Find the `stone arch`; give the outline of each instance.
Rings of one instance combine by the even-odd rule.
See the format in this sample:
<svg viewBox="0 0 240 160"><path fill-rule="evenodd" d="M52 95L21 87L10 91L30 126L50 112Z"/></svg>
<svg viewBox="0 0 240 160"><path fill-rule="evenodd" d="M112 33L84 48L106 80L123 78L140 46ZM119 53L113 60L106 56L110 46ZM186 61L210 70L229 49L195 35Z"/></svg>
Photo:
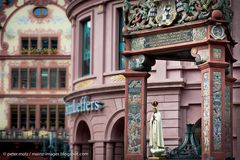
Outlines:
<svg viewBox="0 0 240 160"><path fill-rule="evenodd" d="M76 124L77 124L75 128L76 128L74 136L74 140L75 146L74 150L77 152L82 153L87 153L87 156L84 158L91 160L93 159L93 144L89 141L93 138L91 133L90 126L87 122L87 121L79 119Z"/></svg>
<svg viewBox="0 0 240 160"><path fill-rule="evenodd" d="M120 117L122 118L119 118L113 126L111 134L111 140L124 140L124 117Z"/></svg>
<svg viewBox="0 0 240 160"><path fill-rule="evenodd" d="M81 143L88 142L89 139L90 141L91 137L90 131L88 125L84 120L83 122L83 120L79 122L76 130L76 134L75 136L76 140L75 142L79 143L79 142Z"/></svg>
<svg viewBox="0 0 240 160"><path fill-rule="evenodd" d="M83 124L86 125L85 127L87 126L89 130L90 134L90 139L93 139L93 133L91 125L92 126L90 123L90 119L89 121L87 117L80 114L79 114L75 121L74 125L73 138L73 142L77 142L77 138L78 130L79 125Z"/></svg>
<svg viewBox="0 0 240 160"><path fill-rule="evenodd" d="M111 140L112 136L111 138L112 134L112 129L113 131L114 126L119 119L124 118L125 114L124 109L122 109L118 111L113 114L109 120L106 126L105 135L105 139L107 140Z"/></svg>

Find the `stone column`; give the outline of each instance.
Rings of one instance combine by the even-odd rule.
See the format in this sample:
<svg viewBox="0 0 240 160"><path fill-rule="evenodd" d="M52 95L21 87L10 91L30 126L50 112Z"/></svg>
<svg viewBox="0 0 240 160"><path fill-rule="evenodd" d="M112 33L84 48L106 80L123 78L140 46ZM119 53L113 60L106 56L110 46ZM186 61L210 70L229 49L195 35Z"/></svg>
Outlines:
<svg viewBox="0 0 240 160"><path fill-rule="evenodd" d="M79 160L79 156L77 155L80 151L80 149L78 145L77 144L73 144L70 146L71 154L71 160Z"/></svg>
<svg viewBox="0 0 240 160"><path fill-rule="evenodd" d="M105 159L104 154L105 154L104 151L104 143L102 142L94 142L93 147L93 160L104 160Z"/></svg>
<svg viewBox="0 0 240 160"><path fill-rule="evenodd" d="M106 160L112 160L113 158L113 143L111 142L107 142L106 145Z"/></svg>
<svg viewBox="0 0 240 160"><path fill-rule="evenodd" d="M222 45L208 45L207 47L203 47L200 49L191 50L199 55L202 64L198 65L201 71L202 79L202 160L206 160L212 158L215 160L222 160L232 155L232 150L228 148L232 143L232 138L229 139L229 134L231 134L231 100L232 102L231 93L232 88L230 84L228 83L230 79L226 76L229 63L225 61L225 47Z"/></svg>
<svg viewBox="0 0 240 160"><path fill-rule="evenodd" d="M137 72L128 70L128 71L124 74L126 78L125 97L126 101L125 102L125 124L124 147L124 159L127 160L141 160L146 159L146 115L147 93L147 79L150 75L146 72Z"/></svg>

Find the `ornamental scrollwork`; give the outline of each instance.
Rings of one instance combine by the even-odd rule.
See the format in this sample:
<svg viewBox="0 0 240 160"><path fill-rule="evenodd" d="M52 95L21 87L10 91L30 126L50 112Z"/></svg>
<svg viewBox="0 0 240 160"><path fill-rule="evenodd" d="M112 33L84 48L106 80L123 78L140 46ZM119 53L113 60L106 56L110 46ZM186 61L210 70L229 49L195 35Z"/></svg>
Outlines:
<svg viewBox="0 0 240 160"><path fill-rule="evenodd" d="M233 13L230 7L230 0L140 0L136 3L130 3L129 0L124 0L124 4L123 8L125 19L125 26L124 31L134 31L151 28L160 27L164 27L169 26L175 24L179 24L198 20L210 18L220 20L224 20L230 23L232 21Z"/></svg>

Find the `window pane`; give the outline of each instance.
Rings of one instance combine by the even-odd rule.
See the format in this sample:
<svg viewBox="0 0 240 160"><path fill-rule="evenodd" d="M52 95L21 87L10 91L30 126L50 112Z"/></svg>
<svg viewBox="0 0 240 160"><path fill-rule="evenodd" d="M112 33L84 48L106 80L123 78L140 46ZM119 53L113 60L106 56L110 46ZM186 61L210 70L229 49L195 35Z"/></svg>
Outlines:
<svg viewBox="0 0 240 160"><path fill-rule="evenodd" d="M35 128L35 106L34 105L30 105L29 108L29 125L30 129Z"/></svg>
<svg viewBox="0 0 240 160"><path fill-rule="evenodd" d="M28 45L28 39L26 38L22 38L22 48L28 49L29 48Z"/></svg>
<svg viewBox="0 0 240 160"><path fill-rule="evenodd" d="M65 107L63 106L59 106L58 112L58 116L59 122L58 121L59 127L60 128L65 128Z"/></svg>
<svg viewBox="0 0 240 160"><path fill-rule="evenodd" d="M51 39L51 48L53 48L57 49L58 43L57 39L55 38L53 39Z"/></svg>
<svg viewBox="0 0 240 160"><path fill-rule="evenodd" d="M48 47L49 45L49 39L47 38L42 38L42 48L50 48Z"/></svg>
<svg viewBox="0 0 240 160"><path fill-rule="evenodd" d="M47 16L47 8L43 7L39 7L35 8L33 12L36 17L43 17Z"/></svg>
<svg viewBox="0 0 240 160"><path fill-rule="evenodd" d="M20 108L20 125L21 129L26 129L27 127L27 106L25 105L21 105Z"/></svg>
<svg viewBox="0 0 240 160"><path fill-rule="evenodd" d="M42 8L42 16L47 16L47 9L46 8Z"/></svg>
<svg viewBox="0 0 240 160"><path fill-rule="evenodd" d="M40 8L36 8L35 10L34 8L34 15L36 16L40 16L41 14L40 10L41 12Z"/></svg>
<svg viewBox="0 0 240 160"><path fill-rule="evenodd" d="M66 69L59 69L59 88L65 88L66 86Z"/></svg>
<svg viewBox="0 0 240 160"><path fill-rule="evenodd" d="M36 38L32 38L31 41L31 48L36 49L37 49L37 39Z"/></svg>
<svg viewBox="0 0 240 160"><path fill-rule="evenodd" d="M46 129L47 127L47 106L45 105L41 105L40 108L40 114L41 112L40 117L40 127Z"/></svg>
<svg viewBox="0 0 240 160"><path fill-rule="evenodd" d="M56 125L56 106L54 105L50 105L50 110L49 108L50 112L50 129L55 129Z"/></svg>
<svg viewBox="0 0 240 160"><path fill-rule="evenodd" d="M125 64L126 60L124 56L122 54L124 51L124 42L122 32L122 28L124 27L124 23L123 12L122 8L120 9L118 9L119 17L119 53L118 51L119 57L118 55L119 59L119 69L121 70L125 68Z"/></svg>
<svg viewBox="0 0 240 160"><path fill-rule="evenodd" d="M18 109L17 105L11 105L11 128L16 128L14 129L18 128Z"/></svg>
<svg viewBox="0 0 240 160"><path fill-rule="evenodd" d="M36 88L36 84L37 74L37 70L35 69L30 69L30 88Z"/></svg>
<svg viewBox="0 0 240 160"><path fill-rule="evenodd" d="M26 68L22 68L24 69L21 69L21 88L27 88L27 82L28 74L28 70Z"/></svg>
<svg viewBox="0 0 240 160"><path fill-rule="evenodd" d="M82 42L83 40L82 47L82 53L83 51L82 56L82 76L89 75L90 73L90 38L91 26L91 22L90 20L83 23L83 35Z"/></svg>
<svg viewBox="0 0 240 160"><path fill-rule="evenodd" d="M19 70L15 68L13 69L12 70L12 88L18 88L19 72Z"/></svg>
<svg viewBox="0 0 240 160"><path fill-rule="evenodd" d="M50 88L57 88L57 69L50 69Z"/></svg>
<svg viewBox="0 0 240 160"><path fill-rule="evenodd" d="M48 69L42 69L41 72L41 88L47 88L48 86Z"/></svg>

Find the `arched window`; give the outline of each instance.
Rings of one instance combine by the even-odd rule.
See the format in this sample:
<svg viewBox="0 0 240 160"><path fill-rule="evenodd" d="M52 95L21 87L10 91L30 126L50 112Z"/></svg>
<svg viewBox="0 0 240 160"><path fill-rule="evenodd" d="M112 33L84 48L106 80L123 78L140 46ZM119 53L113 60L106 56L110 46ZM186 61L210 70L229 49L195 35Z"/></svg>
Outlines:
<svg viewBox="0 0 240 160"><path fill-rule="evenodd" d="M47 16L48 12L47 8L43 7L36 7L35 9L34 7L33 13L35 16L40 18L45 17Z"/></svg>

